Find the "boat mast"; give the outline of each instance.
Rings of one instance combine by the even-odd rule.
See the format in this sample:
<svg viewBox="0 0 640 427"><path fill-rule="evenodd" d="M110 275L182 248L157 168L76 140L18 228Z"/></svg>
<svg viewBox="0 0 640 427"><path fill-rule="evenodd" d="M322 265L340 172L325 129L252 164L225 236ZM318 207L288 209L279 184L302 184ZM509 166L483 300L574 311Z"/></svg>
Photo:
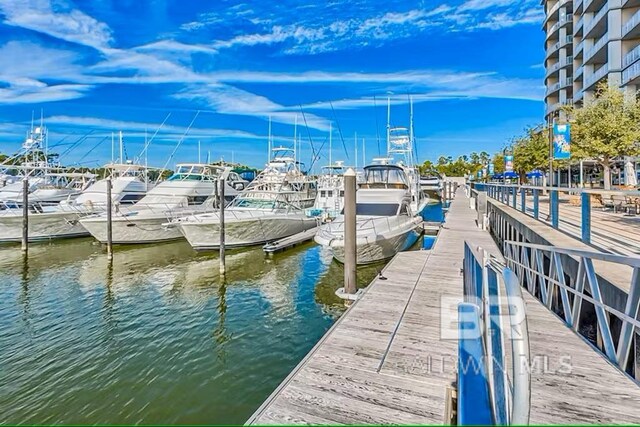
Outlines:
<svg viewBox="0 0 640 427"><path fill-rule="evenodd" d="M113 165L114 161L115 145L114 132L111 132L111 162Z"/></svg>
<svg viewBox="0 0 640 427"><path fill-rule="evenodd" d="M200 165L201 161L201 142L202 141L198 140L198 162Z"/></svg>
<svg viewBox="0 0 640 427"><path fill-rule="evenodd" d="M414 143L414 138L413 115L413 106L412 97L410 94L409 98L410 108L410 128L409 130L410 134L409 147L408 147L410 155L410 166L414 168L414 159L413 155Z"/></svg>
<svg viewBox="0 0 640 427"><path fill-rule="evenodd" d="M363 167L366 166L366 149L365 140L363 137L362 142L362 155Z"/></svg>

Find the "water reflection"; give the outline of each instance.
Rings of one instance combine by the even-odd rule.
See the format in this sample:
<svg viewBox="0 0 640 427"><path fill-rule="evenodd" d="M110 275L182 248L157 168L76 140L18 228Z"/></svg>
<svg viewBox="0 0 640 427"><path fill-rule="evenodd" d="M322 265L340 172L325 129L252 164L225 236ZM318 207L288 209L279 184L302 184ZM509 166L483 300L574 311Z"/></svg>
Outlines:
<svg viewBox="0 0 640 427"><path fill-rule="evenodd" d="M197 254L185 242L131 247L117 247L111 264L102 248L87 238L50 244L32 245L26 261L15 246L0 249L0 423L243 423L327 330L345 307L333 293L343 282L343 268L323 249L311 243L268 258L259 248L227 252L227 277L220 277L217 253ZM358 268L358 285L366 287L382 264Z"/></svg>

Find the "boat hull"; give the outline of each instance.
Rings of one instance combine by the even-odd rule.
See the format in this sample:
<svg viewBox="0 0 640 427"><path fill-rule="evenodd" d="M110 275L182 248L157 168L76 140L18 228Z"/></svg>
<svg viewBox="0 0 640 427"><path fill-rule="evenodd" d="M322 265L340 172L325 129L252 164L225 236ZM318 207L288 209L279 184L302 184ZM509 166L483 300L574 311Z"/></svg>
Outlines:
<svg viewBox="0 0 640 427"><path fill-rule="evenodd" d="M357 235L356 240L356 261L357 265L364 265L383 261L391 258L399 252L405 251L415 244L422 232L419 225L422 220L416 219L401 229L378 235L370 234L365 234ZM329 248L333 256L338 262L343 263L345 258L344 247L344 240L336 238L326 241L316 236L316 242Z"/></svg>
<svg viewBox="0 0 640 427"><path fill-rule="evenodd" d="M117 244L139 244L164 242L182 239L183 237L180 231L177 227L168 227L164 225L168 222L167 216L152 216L130 217L114 216L112 219L112 243ZM93 217L83 219L81 223L92 236L101 243L107 243L107 221L105 216Z"/></svg>
<svg viewBox="0 0 640 427"><path fill-rule="evenodd" d="M225 247L233 248L259 245L293 235L310 229L317 226L316 218L308 218L302 215L277 215L237 220L229 218L225 220ZM195 250L206 250L219 249L220 245L219 235L220 231L220 226L217 220L179 222L179 226L182 233Z"/></svg>
<svg viewBox="0 0 640 427"><path fill-rule="evenodd" d="M77 212L47 212L49 213L30 214L29 219L28 234L30 242L43 241L57 239L90 236L79 221L82 215ZM22 214L6 214L0 216L0 242L20 242L22 238Z"/></svg>

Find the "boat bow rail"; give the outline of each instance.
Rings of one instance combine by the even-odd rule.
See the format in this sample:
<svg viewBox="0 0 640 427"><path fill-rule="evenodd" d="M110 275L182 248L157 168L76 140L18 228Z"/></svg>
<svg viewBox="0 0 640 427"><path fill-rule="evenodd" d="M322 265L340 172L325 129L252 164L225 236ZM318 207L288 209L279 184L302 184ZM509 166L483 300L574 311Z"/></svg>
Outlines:
<svg viewBox="0 0 640 427"><path fill-rule="evenodd" d="M529 339L525 307L518 279L512 270L488 255L484 250L465 241L464 260L464 302L458 305L458 344L457 407L458 425L481 424L529 424L531 388ZM508 340L511 346L505 345Z"/></svg>

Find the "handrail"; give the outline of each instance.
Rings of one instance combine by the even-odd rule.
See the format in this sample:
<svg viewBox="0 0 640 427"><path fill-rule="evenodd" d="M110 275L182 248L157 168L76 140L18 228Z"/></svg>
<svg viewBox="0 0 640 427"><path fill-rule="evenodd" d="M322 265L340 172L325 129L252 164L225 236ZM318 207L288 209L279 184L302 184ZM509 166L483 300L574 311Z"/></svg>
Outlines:
<svg viewBox="0 0 640 427"><path fill-rule="evenodd" d="M625 373L629 360L633 354L633 332L640 327L640 322L637 318L640 307L640 257L626 257L596 252L525 243L504 240L504 255L508 265L512 270L517 271L523 286L527 287L531 295L535 296L550 310L554 304L554 299L560 298L561 313L559 315L568 326L577 332L580 324L582 304L585 300L594 306L598 329L603 348L598 350L602 351L609 360ZM609 305L604 301L598 276L593 265L596 260L634 267L624 310L623 312ZM578 263L577 274L568 283L565 274L570 262ZM609 315L617 317L621 323L619 335L616 343ZM544 262L545 258L549 259L548 263Z"/></svg>
<svg viewBox="0 0 640 427"><path fill-rule="evenodd" d="M514 272L489 255L480 247L475 247L465 240L463 277L465 305L476 305L480 314L480 330L483 342L484 354L483 358L486 371L487 385L492 409L494 424L527 424L529 420L530 406L530 373L528 369L530 357L525 308L518 280ZM511 342L512 378L505 369L506 353L503 335L507 335ZM459 394L458 399L474 398L482 400L483 396L467 396ZM508 325L504 326L501 319L508 318ZM500 300L506 296L506 305ZM503 287L506 294L501 294Z"/></svg>

